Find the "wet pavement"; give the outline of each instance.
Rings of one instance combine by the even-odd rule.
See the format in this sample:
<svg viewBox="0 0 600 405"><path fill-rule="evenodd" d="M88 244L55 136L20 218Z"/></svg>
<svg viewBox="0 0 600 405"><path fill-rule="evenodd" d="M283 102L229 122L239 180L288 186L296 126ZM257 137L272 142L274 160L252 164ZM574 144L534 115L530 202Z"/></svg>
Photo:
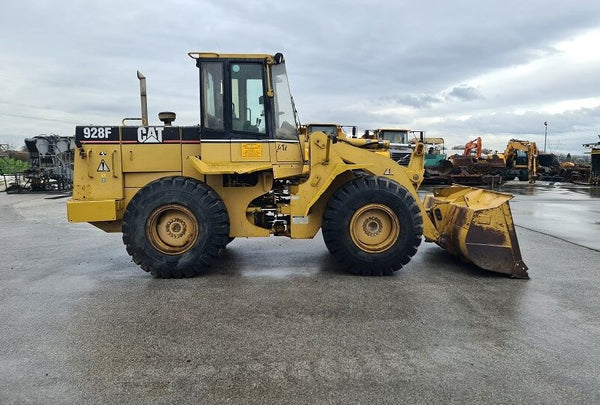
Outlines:
<svg viewBox="0 0 600 405"><path fill-rule="evenodd" d="M320 235L312 241L293 241L283 238L233 240L217 264L205 276L184 280L156 280L135 266L127 256L119 234L107 234L87 224L67 224L63 199L45 199L43 195L0 195L0 241L4 253L0 268L0 404L98 403L422 403L600 403L600 244L600 197L595 190L573 186L509 184L502 189L516 194L511 204L524 260L530 269L531 280L515 280L464 265L433 244L423 244L411 262L392 277L374 278L351 276L340 270L331 258Z"/></svg>
<svg viewBox="0 0 600 405"><path fill-rule="evenodd" d="M512 202L514 207L513 213L519 226L528 229L533 230L586 247L600 251L600 204L600 187L595 187L570 184L551 183L539 182L533 186L523 182L510 182L502 187L502 191L516 195Z"/></svg>

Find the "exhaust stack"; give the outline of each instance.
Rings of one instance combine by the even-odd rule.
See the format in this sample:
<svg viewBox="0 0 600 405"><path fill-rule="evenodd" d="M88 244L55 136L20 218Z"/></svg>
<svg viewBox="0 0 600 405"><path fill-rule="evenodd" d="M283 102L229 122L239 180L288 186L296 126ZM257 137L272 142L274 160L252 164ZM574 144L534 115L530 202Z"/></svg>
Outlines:
<svg viewBox="0 0 600 405"><path fill-rule="evenodd" d="M140 86L141 108L141 113L142 125L144 126L148 125L148 115L147 100L146 83L146 79L144 75L139 71L137 71L137 76L140 82Z"/></svg>

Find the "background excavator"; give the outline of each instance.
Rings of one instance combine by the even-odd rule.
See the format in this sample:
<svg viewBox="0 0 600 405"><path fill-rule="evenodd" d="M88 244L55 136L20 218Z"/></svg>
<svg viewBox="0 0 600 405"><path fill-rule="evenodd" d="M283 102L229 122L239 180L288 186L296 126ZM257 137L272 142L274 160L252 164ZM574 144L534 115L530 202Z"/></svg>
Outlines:
<svg viewBox="0 0 600 405"><path fill-rule="evenodd" d="M503 155L505 163L505 178L510 179L516 177L521 181L528 181L532 184L537 178L537 173L538 161L537 163L538 151L537 146L535 142L525 140L511 139L508 143Z"/></svg>
<svg viewBox="0 0 600 405"><path fill-rule="evenodd" d="M463 152L463 156L471 156L475 158L475 159L479 159L481 157L482 153L482 142L481 137L478 137L473 140L466 143Z"/></svg>
<svg viewBox="0 0 600 405"><path fill-rule="evenodd" d="M498 178L496 184L515 178L532 183L537 179L538 161L539 154L535 142L523 140L511 139L503 153L497 153L483 156L482 139L478 137L465 144L462 155L457 154L449 157L453 169L448 176L455 182L463 184L484 184L484 178L489 177Z"/></svg>
<svg viewBox="0 0 600 405"><path fill-rule="evenodd" d="M163 125L148 125L145 78L138 72L142 101L142 114L139 125L110 125L77 126L75 133L76 150L73 196L67 203L67 215L70 222L88 222L108 232L122 232L127 251L139 266L157 277L170 278L187 277L199 274L216 259L228 243L236 237L286 236L293 239L312 238L321 230L327 249L349 271L363 275L388 275L408 263L424 237L464 260L485 269L523 278L527 277L527 266L523 263L509 206L511 195L459 186L437 190L422 202L417 191L423 179L425 147L421 141L414 146L408 166L401 166L389 158L389 142L340 136L339 131L323 132L324 127L313 132L300 126L289 88L283 55L195 53L188 54L197 65L200 81L200 125L173 126L176 115L171 112L158 113Z"/></svg>

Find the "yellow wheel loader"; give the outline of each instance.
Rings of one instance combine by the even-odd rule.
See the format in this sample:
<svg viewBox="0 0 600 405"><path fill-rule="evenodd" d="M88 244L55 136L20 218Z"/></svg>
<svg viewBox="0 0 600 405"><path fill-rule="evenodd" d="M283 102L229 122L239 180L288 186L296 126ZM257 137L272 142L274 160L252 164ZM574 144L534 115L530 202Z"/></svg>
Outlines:
<svg viewBox="0 0 600 405"><path fill-rule="evenodd" d="M527 269L522 260L508 203L509 195L477 189L454 187L443 189L421 202L417 190L423 178L424 145L417 143L408 166L401 166L389 158L389 141L344 137L335 132L311 131L299 126L287 79L283 55L190 53L200 72L200 125L174 127L175 113L165 112L159 114L162 125L148 125L145 77L138 72L142 101L142 118L125 118L120 126L77 126L75 139L77 150L75 161L73 197L67 203L68 220L72 222L88 222L108 232L122 232L125 246L135 263L158 278L177 278L198 275L214 261L229 242L237 237L287 236L294 239L313 238L320 229L327 248L350 272L365 275L388 275L406 265L416 252L423 237L465 260L483 268L523 278L527 277ZM125 125L131 120L140 120L139 125Z"/></svg>

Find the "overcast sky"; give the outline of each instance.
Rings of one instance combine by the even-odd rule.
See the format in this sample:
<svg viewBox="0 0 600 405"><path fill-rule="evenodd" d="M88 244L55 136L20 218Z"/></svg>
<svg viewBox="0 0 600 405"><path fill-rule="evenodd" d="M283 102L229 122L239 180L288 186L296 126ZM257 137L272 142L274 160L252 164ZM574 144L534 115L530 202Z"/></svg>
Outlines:
<svg viewBox="0 0 600 405"><path fill-rule="evenodd" d="M186 54L190 51L211 51L229 53L285 53L290 84L302 122L328 122L359 126L360 130L385 127L403 127L426 131L427 135L445 137L447 148L481 136L485 147L502 150L510 138L534 140L542 150L544 143L544 121L548 122L547 151L583 154L582 143L597 142L600 131L600 0L441 1L369 0L334 1L320 0L289 1L220 0L138 1L61 1L3 0L0 15L0 141L20 148L24 138L46 133L73 135L75 125L89 124L118 125L122 118L141 115L136 70L142 71L148 79L149 112L155 124L158 111L176 111L178 125L198 124L198 74L194 63Z"/></svg>

